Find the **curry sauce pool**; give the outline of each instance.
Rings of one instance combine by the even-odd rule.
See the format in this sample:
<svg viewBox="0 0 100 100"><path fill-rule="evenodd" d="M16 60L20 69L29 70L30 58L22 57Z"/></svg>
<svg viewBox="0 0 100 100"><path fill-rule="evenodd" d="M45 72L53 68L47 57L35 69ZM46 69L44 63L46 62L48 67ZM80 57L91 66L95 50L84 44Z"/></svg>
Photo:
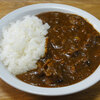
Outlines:
<svg viewBox="0 0 100 100"><path fill-rule="evenodd" d="M99 65L100 63L100 37L99 32L96 31L91 24L89 24L86 20L81 17L77 15L57 12L46 12L48 13L44 13L37 15L43 22L44 23L48 23L50 26L50 28L46 37L48 38L46 41L46 51L44 57L38 60L37 65L38 66L36 70L32 70L27 72L23 74L17 75L18 78L23 81L32 85L46 87L58 87L67 86L78 82L81 81L93 73Z"/></svg>

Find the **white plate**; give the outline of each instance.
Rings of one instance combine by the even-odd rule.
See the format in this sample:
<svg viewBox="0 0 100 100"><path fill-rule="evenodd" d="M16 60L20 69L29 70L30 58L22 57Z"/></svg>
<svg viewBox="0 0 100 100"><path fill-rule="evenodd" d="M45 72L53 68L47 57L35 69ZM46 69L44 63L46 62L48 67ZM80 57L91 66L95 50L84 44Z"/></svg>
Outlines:
<svg viewBox="0 0 100 100"><path fill-rule="evenodd" d="M100 66L98 67L94 73L84 80L78 83L68 86L56 88L46 88L34 86L30 85L19 80L8 72L6 68L0 63L0 76L5 82L14 87L18 89L29 93L48 96L53 96L66 95L78 92L87 88L93 85L99 81L100 79ZM71 6L61 4L47 3L42 4L44 3L40 4L37 4L24 7L23 7L12 12L7 15L0 20L0 37L2 36L1 31L3 27L8 25L11 22L13 22L17 20L17 19L21 19L23 16L28 15L34 15L44 12L53 11L57 11L67 13L71 13L79 15L83 17L91 23L98 32L100 32L100 21L92 15L82 10Z"/></svg>

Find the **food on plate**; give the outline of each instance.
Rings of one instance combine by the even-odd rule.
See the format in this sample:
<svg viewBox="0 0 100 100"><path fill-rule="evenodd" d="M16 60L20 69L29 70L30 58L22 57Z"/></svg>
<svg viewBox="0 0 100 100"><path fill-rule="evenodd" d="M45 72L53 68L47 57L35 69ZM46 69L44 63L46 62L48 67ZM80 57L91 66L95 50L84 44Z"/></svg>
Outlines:
<svg viewBox="0 0 100 100"><path fill-rule="evenodd" d="M25 17L24 21L18 21L10 26L11 27L3 31L3 35L4 37L1 42L1 44L0 57L4 65L7 66L8 70L13 73L16 77L25 82L32 85L44 87L59 87L66 86L74 84L83 80L89 76L96 70L100 63L100 33L95 30L95 29L90 23L80 16L73 14L57 12L47 12L39 14L37 16L34 16L37 20L31 17ZM20 26L20 22L24 22ZM14 32L15 29L19 29L18 30ZM25 20L28 20L26 22L25 24ZM18 51L18 55L16 54Z"/></svg>

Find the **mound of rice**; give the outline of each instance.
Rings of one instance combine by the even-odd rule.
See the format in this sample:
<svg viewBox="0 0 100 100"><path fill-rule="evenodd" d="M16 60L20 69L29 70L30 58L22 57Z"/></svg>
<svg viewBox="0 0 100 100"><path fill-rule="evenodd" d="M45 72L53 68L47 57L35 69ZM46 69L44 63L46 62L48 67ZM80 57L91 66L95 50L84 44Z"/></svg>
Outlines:
<svg viewBox="0 0 100 100"><path fill-rule="evenodd" d="M47 24L48 23L44 24L43 25L42 20L35 16L25 16L21 21L19 20L14 23L11 23L9 26L9 27L4 28L2 32L3 37L1 41L0 42L0 59L2 62L12 74L17 75L26 72L30 70L38 68L37 67L36 62L44 55L45 51L45 45L46 37L45 37L48 32L47 30L51 27Z"/></svg>

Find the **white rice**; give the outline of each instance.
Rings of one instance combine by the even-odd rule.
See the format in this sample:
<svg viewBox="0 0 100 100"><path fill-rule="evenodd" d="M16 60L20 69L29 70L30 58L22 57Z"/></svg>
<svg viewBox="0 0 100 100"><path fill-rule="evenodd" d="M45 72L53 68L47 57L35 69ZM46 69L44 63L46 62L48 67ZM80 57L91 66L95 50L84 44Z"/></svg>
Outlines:
<svg viewBox="0 0 100 100"><path fill-rule="evenodd" d="M45 43L46 37L45 37L48 32L47 30L51 27L47 24L48 23L44 24L43 25L42 20L35 16L25 16L22 21L19 20L14 23L10 24L9 27L3 29L2 33L3 37L1 41L0 42L0 59L4 65L5 66L7 67L8 71L10 71L12 74L17 75L26 72L30 70L38 68L37 67L36 62L44 55L45 51Z"/></svg>

